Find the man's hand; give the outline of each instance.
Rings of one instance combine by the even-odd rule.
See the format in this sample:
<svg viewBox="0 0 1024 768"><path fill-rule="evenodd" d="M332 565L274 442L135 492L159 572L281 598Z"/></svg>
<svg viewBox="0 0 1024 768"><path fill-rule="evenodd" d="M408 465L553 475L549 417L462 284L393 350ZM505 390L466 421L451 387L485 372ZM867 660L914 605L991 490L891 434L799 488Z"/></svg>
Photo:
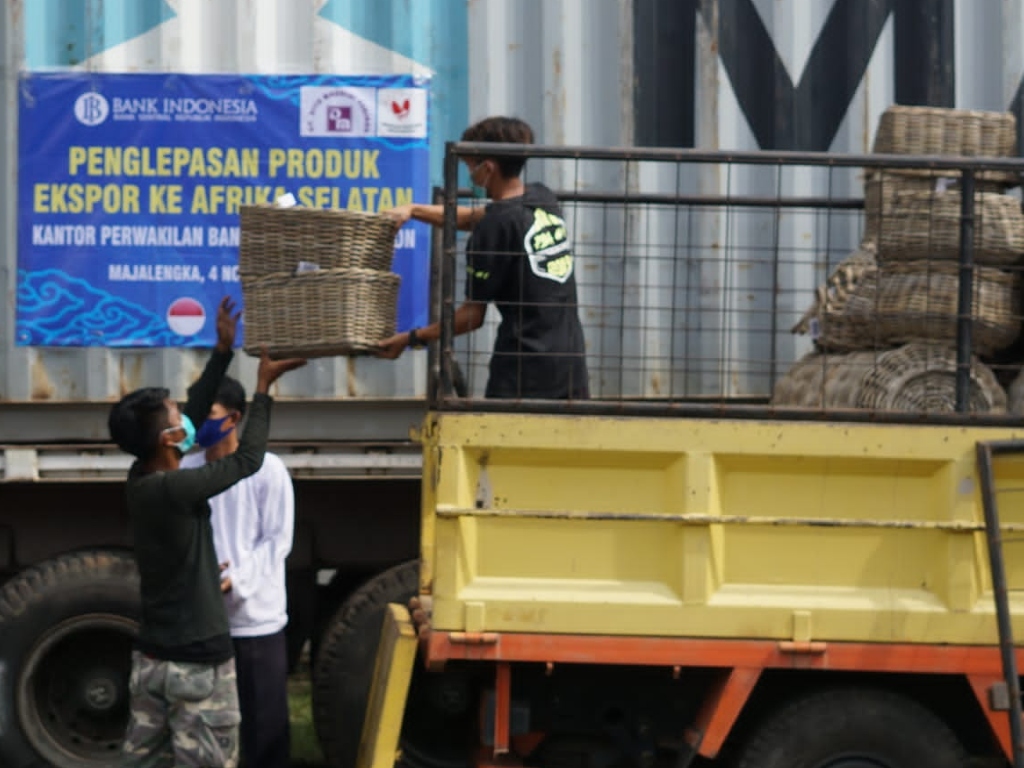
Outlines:
<svg viewBox="0 0 1024 768"><path fill-rule="evenodd" d="M221 577L220 588L222 593L226 593L230 591L232 587L231 578L222 574L230 565L229 561L220 564L220 569Z"/></svg>
<svg viewBox="0 0 1024 768"><path fill-rule="evenodd" d="M378 348L375 353L377 357L385 359L396 359L400 357L409 344L410 340L408 332L403 332L395 335L378 343Z"/></svg>
<svg viewBox="0 0 1024 768"><path fill-rule="evenodd" d="M396 230L401 228L412 219L414 206L410 205L404 205L383 211L384 214L390 217L394 220Z"/></svg>
<svg viewBox="0 0 1024 768"><path fill-rule="evenodd" d="M217 335L218 339L215 348L219 352L228 352L233 350L237 324L241 313L235 313L235 303L226 295L220 302L216 322Z"/></svg>
<svg viewBox="0 0 1024 768"><path fill-rule="evenodd" d="M266 394L273 383L283 374L306 365L307 360L303 358L294 358L278 360L272 360L264 346L261 350L261 355L257 373L257 385L256 392Z"/></svg>

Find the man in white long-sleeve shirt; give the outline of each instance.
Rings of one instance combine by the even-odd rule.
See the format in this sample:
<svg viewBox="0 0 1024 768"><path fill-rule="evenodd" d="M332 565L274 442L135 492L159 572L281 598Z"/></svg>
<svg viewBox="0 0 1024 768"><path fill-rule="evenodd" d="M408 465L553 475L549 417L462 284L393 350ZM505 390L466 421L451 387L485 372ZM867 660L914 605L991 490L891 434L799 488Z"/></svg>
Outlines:
<svg viewBox="0 0 1024 768"><path fill-rule="evenodd" d="M289 768L289 719L287 693L287 650L284 630L288 620L284 563L292 547L294 523L294 491L288 471L279 457L267 451L259 471L209 500L216 553L222 565L222 587L234 646L241 717L241 757L244 768ZM246 393L239 381L225 376L207 420L196 435L196 442L207 450L185 456L181 468L195 467L233 453L239 445L238 425L245 413Z"/></svg>

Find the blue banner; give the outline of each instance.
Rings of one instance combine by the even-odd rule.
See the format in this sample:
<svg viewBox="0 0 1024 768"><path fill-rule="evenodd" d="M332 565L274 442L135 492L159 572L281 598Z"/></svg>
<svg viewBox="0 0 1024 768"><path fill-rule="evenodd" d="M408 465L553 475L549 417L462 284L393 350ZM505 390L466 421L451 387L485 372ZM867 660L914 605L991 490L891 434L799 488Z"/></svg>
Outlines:
<svg viewBox="0 0 1024 768"><path fill-rule="evenodd" d="M19 92L19 210L16 339L19 346L179 347L213 345L216 308L224 294L242 302L238 272L239 206L271 202L290 192L303 207L376 211L429 198L428 95L425 79L412 77L111 75L23 75ZM426 323L428 314L429 227L411 222L397 236L393 270L402 276L397 319L400 331Z"/></svg>

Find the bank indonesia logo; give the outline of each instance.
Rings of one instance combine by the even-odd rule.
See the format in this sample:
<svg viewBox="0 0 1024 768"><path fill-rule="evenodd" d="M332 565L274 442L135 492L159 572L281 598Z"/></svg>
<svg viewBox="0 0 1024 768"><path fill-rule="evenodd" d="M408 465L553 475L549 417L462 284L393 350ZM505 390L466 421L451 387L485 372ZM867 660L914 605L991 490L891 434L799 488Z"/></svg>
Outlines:
<svg viewBox="0 0 1024 768"><path fill-rule="evenodd" d="M77 99L74 106L74 113L77 120L84 125L92 127L104 123L110 112L109 103L103 95L97 92L87 92L80 95Z"/></svg>

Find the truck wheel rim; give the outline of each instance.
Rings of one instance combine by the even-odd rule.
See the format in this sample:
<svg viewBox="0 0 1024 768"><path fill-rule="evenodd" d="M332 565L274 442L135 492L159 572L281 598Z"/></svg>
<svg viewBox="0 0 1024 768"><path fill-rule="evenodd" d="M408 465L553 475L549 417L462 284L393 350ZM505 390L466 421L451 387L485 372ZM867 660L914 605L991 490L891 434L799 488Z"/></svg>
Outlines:
<svg viewBox="0 0 1024 768"><path fill-rule="evenodd" d="M138 625L128 618L106 614L92 614L74 617L52 628L34 646L19 675L17 693L19 717L24 735L38 754L52 764L80 768L112 765L118 760L129 712L129 687L131 644Z"/></svg>

